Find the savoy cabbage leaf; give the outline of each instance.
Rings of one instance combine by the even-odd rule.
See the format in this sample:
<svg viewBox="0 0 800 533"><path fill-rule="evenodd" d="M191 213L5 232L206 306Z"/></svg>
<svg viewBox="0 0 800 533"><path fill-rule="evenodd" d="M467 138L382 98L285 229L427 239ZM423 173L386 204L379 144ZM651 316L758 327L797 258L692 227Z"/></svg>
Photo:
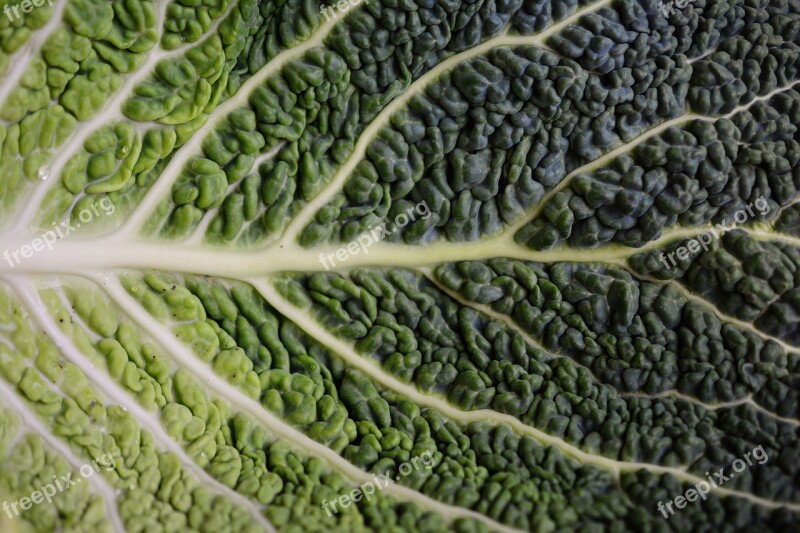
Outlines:
<svg viewBox="0 0 800 533"><path fill-rule="evenodd" d="M0 412L0 531L501 531L797 531L800 513L800 90L800 4L799 0L340 0L0 0Z"/></svg>

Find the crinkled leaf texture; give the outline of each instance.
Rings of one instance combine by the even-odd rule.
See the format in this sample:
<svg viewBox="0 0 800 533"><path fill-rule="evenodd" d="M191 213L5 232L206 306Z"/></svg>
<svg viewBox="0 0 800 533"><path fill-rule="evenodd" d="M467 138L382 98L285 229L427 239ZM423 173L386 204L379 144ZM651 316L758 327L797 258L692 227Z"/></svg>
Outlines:
<svg viewBox="0 0 800 533"><path fill-rule="evenodd" d="M37 5L0 0L0 375L0 490L2 531L426 531L797 531L800 520L800 88L800 3L796 0L597 0L355 0L321 5L314 0L58 0ZM27 510L19 501L102 456L114 463ZM700 498L696 490L711 479L722 483Z"/></svg>

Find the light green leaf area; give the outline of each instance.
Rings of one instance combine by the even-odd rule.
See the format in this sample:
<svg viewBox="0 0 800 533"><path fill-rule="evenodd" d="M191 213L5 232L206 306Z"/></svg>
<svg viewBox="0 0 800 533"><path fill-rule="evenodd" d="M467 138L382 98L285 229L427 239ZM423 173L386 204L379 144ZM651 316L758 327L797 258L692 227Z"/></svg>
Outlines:
<svg viewBox="0 0 800 533"><path fill-rule="evenodd" d="M800 3L786 0L598 0L347 0L326 4L308 0L0 0L0 532L539 532L797 531L800 513Z"/></svg>

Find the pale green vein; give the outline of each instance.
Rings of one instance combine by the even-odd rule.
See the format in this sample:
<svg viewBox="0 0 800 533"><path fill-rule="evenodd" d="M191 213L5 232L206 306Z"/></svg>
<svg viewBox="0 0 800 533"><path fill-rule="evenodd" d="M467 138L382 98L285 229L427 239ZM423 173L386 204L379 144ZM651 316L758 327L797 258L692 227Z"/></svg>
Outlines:
<svg viewBox="0 0 800 533"><path fill-rule="evenodd" d="M66 444L50 432L47 428L4 379L0 378L0 397L13 411L23 425L28 427L38 436L53 450L60 454L76 472L86 461L78 458ZM114 530L121 533L125 530L117 508L117 492L100 476L90 476L87 480L103 501L106 515ZM49 383L46 379L43 383Z"/></svg>
<svg viewBox="0 0 800 533"><path fill-rule="evenodd" d="M132 95L135 89L151 75L155 72L157 65L164 61L184 56L188 51L202 46L206 39L214 35L233 9L238 5L232 1L223 15L216 19L207 32L196 42L186 44L173 50L165 51L157 44L147 52L145 62L134 72L126 76L120 89L115 96L104 105L102 110L86 122L80 123L76 131L72 132L66 145L58 149L56 158L50 163L50 178L45 182L37 183L37 187L19 215L12 232L30 230L47 192L60 183L60 176L69 160L82 149L86 140L103 127L119 121L130 121L121 111L125 103ZM166 14L166 8L160 0L157 27L162 28Z"/></svg>
<svg viewBox="0 0 800 533"><path fill-rule="evenodd" d="M800 429L800 420L784 417L770 411L753 401L752 393L742 398L730 401L711 404L699 404L709 410L713 411L729 409L734 409L740 406L748 406L761 413L780 422L788 424ZM653 400L665 398L670 398L691 403L696 403L698 401L675 390L669 390L658 394L634 393L622 393L619 395Z"/></svg>
<svg viewBox="0 0 800 533"><path fill-rule="evenodd" d="M520 46L525 45L542 47L547 39L575 22L585 15L609 5L612 0L603 0L582 9L538 34L526 36L511 36L502 34L466 51L451 56L437 65L415 81L399 96L383 109L362 133L354 150L323 191L303 207L286 229L280 243L281 247L293 244L299 234L321 208L332 200L341 190L347 178L351 176L359 162L364 158L368 147L380 130L389 125L391 117L402 108L417 94L447 71L470 59L483 55L492 49L504 46Z"/></svg>
<svg viewBox="0 0 800 533"><path fill-rule="evenodd" d="M569 359L572 365L586 371L598 385L611 387L599 379L590 368L576 361L570 356L548 350L544 347L509 316L498 312L487 305L469 301L462 295L445 286L427 267L418 269L430 283L450 298L462 306L472 308L484 315L503 324L512 331L518 333L527 343L553 357ZM770 411L752 401L752 394L741 398L730 402L713 404L701 401L697 398L682 394L674 390L669 390L654 394L650 394L637 391L617 391L611 388L621 397L656 399L661 398L673 398L711 411L745 404L773 418L796 426L800 425L800 421L784 417Z"/></svg>
<svg viewBox="0 0 800 533"><path fill-rule="evenodd" d="M773 342L781 346L785 352L789 353L800 354L800 347L793 346L778 338L761 331L752 324L722 312L714 303L691 291L679 280L672 282L658 279L652 276L637 272L631 265L626 264L622 266L633 275L641 280L660 285L668 285L677 291L688 300L693 302L708 310L717 317L720 321L730 323L759 337L769 342Z"/></svg>
<svg viewBox="0 0 800 533"><path fill-rule="evenodd" d="M139 303L129 295L116 278L108 275L101 275L93 278L119 307L126 310L129 317L141 328L154 338L176 362L202 382L219 397L229 402L233 411L240 411L251 416L278 438L287 440L305 451L309 457L320 457L351 481L362 483L372 479L372 475L345 460L333 450L313 440L301 432L293 428L266 410L256 401L245 395L242 391L215 374L210 365L200 360L170 332L169 328L162 324L141 307ZM439 502L419 492L398 484L391 484L383 490L399 500L412 502L423 508L437 513L450 521L461 518L481 521L491 529L505 533L512 533L517 531L475 511Z"/></svg>
<svg viewBox="0 0 800 533"><path fill-rule="evenodd" d="M267 78L279 72L288 62L302 58L304 54L313 48L323 45L323 40L335 26L337 19L332 19L319 27L310 38L302 43L281 52L242 85L235 95L216 108L207 118L205 124L194 133L191 139L174 153L170 161L135 210L131 213L126 224L113 233L118 237L130 237L138 234L162 200L169 192L181 173L185 164L194 156L198 154L205 139L216 127L225 118L232 112L246 104L252 92L265 82Z"/></svg>
<svg viewBox="0 0 800 533"><path fill-rule="evenodd" d="M610 164L619 156L629 152L670 128L692 120L714 122L724 119L728 119L758 103L768 100L777 94L793 89L799 82L795 82L791 84L777 88L766 95L755 98L751 101L736 108L726 115L717 117L703 115L688 111L677 117L665 121L612 150L599 158L575 169L570 172L553 188L548 191L527 216L523 217L518 221L508 226L504 232L513 234L529 223L535 220L539 217L546 206L553 198L557 194L568 187L572 182L575 176L592 172L600 169Z"/></svg>
<svg viewBox="0 0 800 533"><path fill-rule="evenodd" d="M695 484L705 479L686 472L686 468L676 468L637 462L620 461L589 454L559 438L547 434L531 426L524 424L514 417L491 410L464 411L454 407L442 398L421 393L414 387L401 382L396 378L388 374L375 362L357 354L351 345L339 339L284 298L269 283L256 279L248 280L273 307L284 316L291 320L313 338L335 352L350 366L356 368L384 387L404 395L418 405L433 408L455 421L465 424L490 421L510 425L518 434L530 436L543 444L555 447L565 455L573 458L582 463L610 471L618 479L621 472L643 470L660 475L672 475L684 483ZM740 491L718 487L713 489L720 495L742 498L758 505L772 509L782 507L800 511L800 503L773 501Z"/></svg>
<svg viewBox="0 0 800 533"><path fill-rule="evenodd" d="M214 479L196 463L190 459L184 450L174 441L169 436L157 420L140 405L130 394L123 390L87 360L76 347L70 338L57 327L38 294L37 290L30 281L19 278L11 282L28 312L36 321L50 340L58 347L59 351L87 377L106 398L126 409L142 428L148 431L163 449L176 455L185 469L196 478L201 486L206 486L247 510L255 522L266 530L274 533L274 528L264 516L260 507L225 485Z"/></svg>

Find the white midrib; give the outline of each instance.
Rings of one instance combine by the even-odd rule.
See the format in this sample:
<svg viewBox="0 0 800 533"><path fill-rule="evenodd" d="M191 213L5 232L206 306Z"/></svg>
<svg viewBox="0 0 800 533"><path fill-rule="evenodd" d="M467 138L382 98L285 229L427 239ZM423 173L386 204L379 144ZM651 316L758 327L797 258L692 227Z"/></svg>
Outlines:
<svg viewBox="0 0 800 533"><path fill-rule="evenodd" d="M52 250L44 249L23 260L19 254L20 264L15 264L13 257L9 259L0 257L0 275L23 273L80 273L100 269L123 268L150 268L238 278L287 270L316 271L325 270L320 257L335 255L342 246L335 245L306 249L293 245L254 251L242 251L206 246L189 246L167 242L146 241L137 239L124 240L112 235L105 237L56 241ZM336 270L373 266L417 267L434 266L438 263L503 257L538 262L619 263L635 255L655 249L673 240L693 237L708 230L704 227L691 228L677 228L640 248L631 248L613 244L591 249L571 248L565 245L557 248L539 251L517 244L507 235L476 241L454 243L441 241L425 246L413 246L383 242L376 243L364 252L351 255L346 261L335 266ZM3 240L8 234L0 235L0 253L18 251L23 246L31 244L31 239L27 237Z"/></svg>
<svg viewBox="0 0 800 533"><path fill-rule="evenodd" d="M0 408L4 403L11 407L12 412L16 415L23 427L28 427L50 447L64 458L74 471L78 471L87 462L76 456L66 443L52 434L4 379L0 378ZM109 485L107 481L100 476L91 476L86 479L97 494L102 498L107 517L114 530L119 533L124 533L125 530L117 508L117 491Z"/></svg>
<svg viewBox="0 0 800 533"><path fill-rule="evenodd" d="M415 388L402 382L384 372L375 361L362 357L355 352L352 346L342 341L284 298L269 284L259 279L251 279L246 281L254 286L265 300L280 313L293 322L310 336L338 355L348 366L357 368L376 382L389 389L405 396L417 405L435 409L447 417L462 424L490 421L510 425L518 434L530 436L540 443L558 448L565 456L571 457L583 464L591 465L609 471L618 479L621 472L643 470L658 474L669 474L688 484L695 484L706 479L688 473L685 468L676 468L635 462L619 461L589 454L559 438L547 434L531 426L524 424L517 418L491 410L464 411L454 407L441 398L421 393ZM742 498L768 508L784 507L800 511L800 503L771 501L745 492L718 487L713 490L722 495Z"/></svg>
<svg viewBox="0 0 800 533"><path fill-rule="evenodd" d="M30 316L34 318L50 340L57 346L60 352L73 364L94 384L96 388L112 402L125 408L143 429L147 430L161 448L176 455L184 468L196 478L198 485L206 487L247 510L255 523L271 533L275 533L274 528L264 516L260 507L240 494L213 478L187 455L185 451L171 438L156 420L127 392L123 390L104 374L88 362L71 341L54 323L51 316L44 312L46 308L33 284L27 279L16 278L9 281L19 296Z"/></svg>
<svg viewBox="0 0 800 533"><path fill-rule="evenodd" d="M14 259L0 258L0 275L31 274L67 274L82 275L87 272L111 270L120 268L174 271L238 279L287 271L323 271L322 258L334 256L341 247L332 245L311 250L301 248L295 244L276 249L270 248L253 252L243 252L200 245L192 246L137 240L125 242L111 235L103 238L56 242L53 250L44 249L14 267L8 263ZM335 269L339 272L361 267L387 267L410 268L433 267L441 263L489 259L498 257L543 263L571 262L612 264L631 270L625 261L636 255L657 249L675 240L692 238L711 230L712 224L690 228L676 227L638 249L615 244L589 249L574 248L564 245L549 250L539 251L517 244L509 232L481 241L460 243L440 242L426 246L411 246L380 242L368 248L366 252L350 256L345 263ZM766 340L776 342L788 353L800 353L800 349L735 318L723 314L709 302L688 292L683 292L691 299L708 308L721 319L738 325ZM737 228L760 239L784 242L800 239L791 236L744 228ZM31 240L3 241L0 234L0 250L12 252L31 244ZM658 281L633 272L636 276L649 281Z"/></svg>

